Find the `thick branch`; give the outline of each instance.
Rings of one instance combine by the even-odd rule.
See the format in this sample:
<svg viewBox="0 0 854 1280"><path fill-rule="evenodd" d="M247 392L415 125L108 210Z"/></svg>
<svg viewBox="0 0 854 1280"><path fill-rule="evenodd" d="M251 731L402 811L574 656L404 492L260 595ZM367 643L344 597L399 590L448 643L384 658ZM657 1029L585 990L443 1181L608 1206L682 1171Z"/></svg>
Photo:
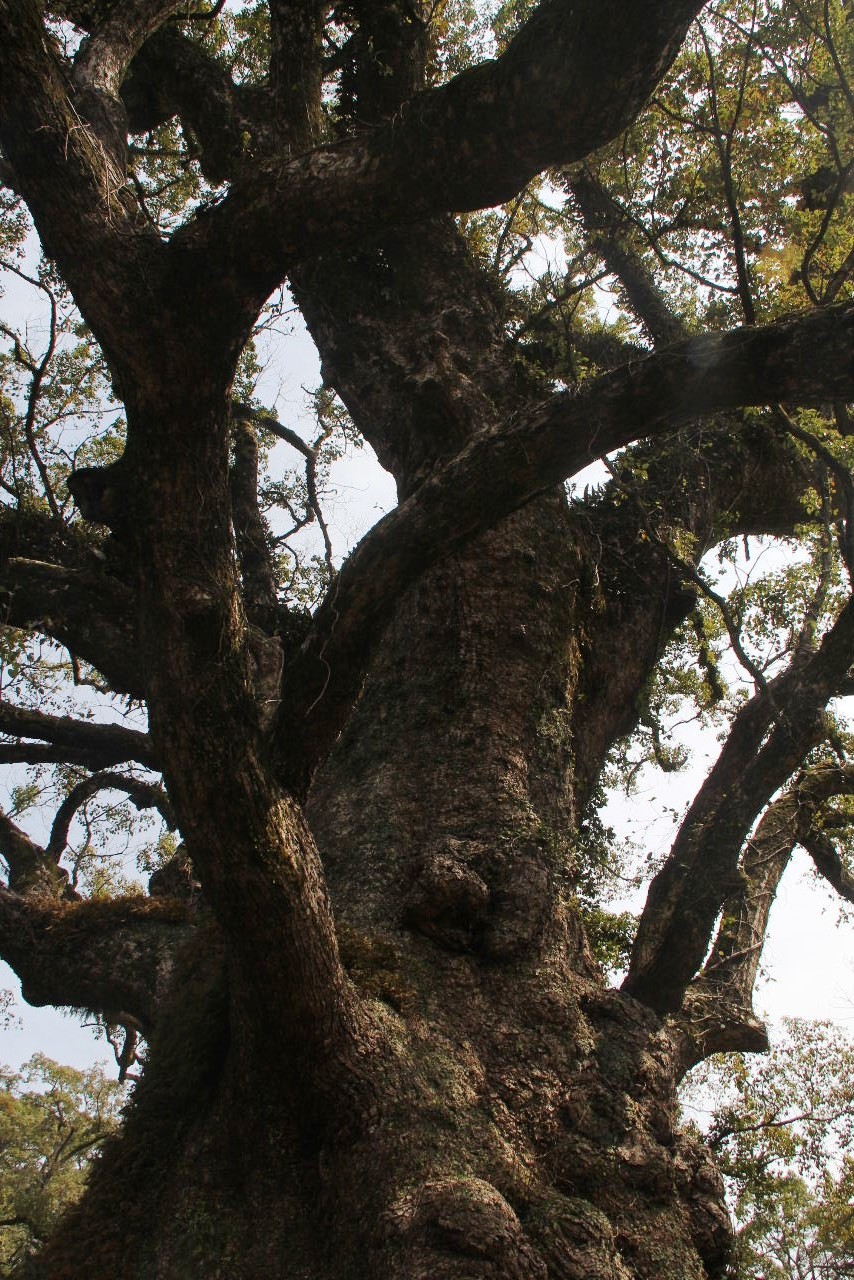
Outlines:
<svg viewBox="0 0 854 1280"><path fill-rule="evenodd" d="M428 567L513 510L599 457L640 437L660 434L693 419L741 405L762 405L783 397L794 403L821 402L836 394L843 398L854 394L854 371L851 360L854 305L789 318L762 329L748 329L689 340L595 380L578 394L560 393L539 410L474 438L449 465L434 472L406 502L377 525L345 564L296 662L286 671L278 740L286 775L301 792L337 735L360 689L370 649L404 588Z"/></svg>
<svg viewBox="0 0 854 1280"><path fill-rule="evenodd" d="M178 400L135 421L129 412L129 437L155 442L142 459L149 482L137 493L136 519L128 530L129 555L140 559L139 645L148 670L157 674L147 686L150 733L157 747L172 804L208 906L221 926L229 952L229 971L241 1000L241 1034L263 1036L267 1045L319 1068L310 1084L328 1080L364 1029L363 1012L341 965L319 854L299 808L272 776L263 709L257 704L257 651L242 608L228 496L228 436L232 423L226 402L218 396L200 422L199 397L190 406Z"/></svg>
<svg viewBox="0 0 854 1280"><path fill-rule="evenodd" d="M111 7L103 20L82 42L74 60L73 75L76 108L92 128L106 152L110 154L119 172L124 173L128 130L127 114L118 93L130 61L145 41L171 13L180 6L183 0L126 0L123 4Z"/></svg>
<svg viewBox="0 0 854 1280"><path fill-rule="evenodd" d="M170 14L182 7L186 0L123 0L123 4L111 6L103 20L81 44L74 62L74 80L78 86L116 99L127 69L132 59L148 37L152 35Z"/></svg>
<svg viewBox="0 0 854 1280"><path fill-rule="evenodd" d="M249 141L262 135L267 120L266 101L262 91L250 86L237 86L225 68L211 57L201 46L170 26L159 30L146 42L132 62L121 90L122 101L128 114L128 127L132 133L145 133L177 115L201 148L200 165L209 181L219 183L234 175L246 161L251 161L255 148Z"/></svg>
<svg viewBox="0 0 854 1280"><path fill-rule="evenodd" d="M101 768L133 759L150 768L157 768L153 745L147 734L118 725L81 721L73 717L58 717L0 701L0 733L19 738L37 738L58 748L68 748L85 752L89 758L98 759Z"/></svg>
<svg viewBox="0 0 854 1280"><path fill-rule="evenodd" d="M766 1053L770 1044L767 1029L763 1021L756 1016L750 1007L737 1002L729 1002L716 990L697 983L690 986L686 992L682 1009L671 1020L671 1033L676 1043L678 1079L700 1062L716 1053Z"/></svg>
<svg viewBox="0 0 854 1280"><path fill-rule="evenodd" d="M507 359L501 294L477 264L458 229L450 218L437 218L421 225L418 236L398 231L385 236L377 247L358 253L329 251L291 272L290 280L296 300L323 357L323 376L342 399L357 426L396 481L400 499L408 496L442 459L452 458L493 415L496 403L508 414L522 405L518 364Z"/></svg>
<svg viewBox="0 0 854 1280"><path fill-rule="evenodd" d="M0 98L3 150L14 169L16 184L27 201L46 252L57 260L80 308L95 330L109 359L134 364L143 304L151 299L151 278L148 271L160 246L155 235L138 214L135 201L125 187L124 171L100 136L79 114L69 96L67 79L53 40L44 30L41 8L34 0L4 0L0 5L0 29L4 50ZM113 23L119 22L125 6L115 6Z"/></svg>
<svg viewBox="0 0 854 1280"><path fill-rule="evenodd" d="M0 810L0 853L9 867L9 884L17 892L58 893L64 882L58 875L55 867L44 849L35 842L4 813Z"/></svg>
<svg viewBox="0 0 854 1280"><path fill-rule="evenodd" d="M31 765L60 764L75 765L90 769L98 769L103 762L97 753L84 748L56 747L40 743L18 742L13 744L0 743L0 764L10 765L21 764Z"/></svg>
<svg viewBox="0 0 854 1280"><path fill-rule="evenodd" d="M102 672L115 692L142 698L144 689L136 641L133 594L112 576L93 570L67 569L55 564L15 557L2 566L2 620L10 626L29 631L36 630L56 640Z"/></svg>
<svg viewBox="0 0 854 1280"><path fill-rule="evenodd" d="M169 978L176 951L188 937L189 908L172 900L144 898L49 904L39 899L25 899L0 887L0 954L21 978L24 998L33 1005L63 1005L106 1013L119 1009L128 1012L148 1032L155 1021L158 1005Z"/></svg>
<svg viewBox="0 0 854 1280"><path fill-rule="evenodd" d="M270 0L271 55L269 80L276 113L289 129L291 136L303 147L315 145L320 137L322 125L322 39L327 5L324 0Z"/></svg>
<svg viewBox="0 0 854 1280"><path fill-rule="evenodd" d="M592 247L621 282L630 307L656 346L663 346L687 337L686 327L673 312L628 234L628 220L617 202L602 185L587 165L567 176L567 184L581 214Z"/></svg>
<svg viewBox="0 0 854 1280"><path fill-rule="evenodd" d="M744 840L761 809L792 774L809 749L819 741L823 733L822 710L854 663L854 602L848 603L816 653L798 653L788 669L740 710L723 751L683 821L667 861L652 882L636 936L632 959L624 989L659 1011L678 1010L685 989L702 962L719 911L738 884L738 859ZM763 742L770 725L776 725Z"/></svg>
<svg viewBox="0 0 854 1280"><path fill-rule="evenodd" d="M690 22L701 6L698 0L638 0L628 7L620 0L544 0L501 57L465 71L444 86L416 95L386 124L343 143L330 145L294 159L279 154L260 163L255 173L237 181L225 201L175 236L175 252L202 253L215 278L224 284L237 266L254 295L244 303L253 314L283 275L290 262L322 242L346 241L438 213L491 206L510 199L533 177L551 165L578 160L619 133L635 117L678 50Z"/></svg>

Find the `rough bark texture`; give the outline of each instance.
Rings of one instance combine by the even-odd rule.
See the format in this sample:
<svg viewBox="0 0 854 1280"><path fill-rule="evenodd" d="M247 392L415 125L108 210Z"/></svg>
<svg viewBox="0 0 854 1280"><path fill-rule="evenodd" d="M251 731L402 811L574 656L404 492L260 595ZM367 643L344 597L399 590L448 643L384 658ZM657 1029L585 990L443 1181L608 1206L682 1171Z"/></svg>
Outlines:
<svg viewBox="0 0 854 1280"><path fill-rule="evenodd" d="M785 439L737 410L782 399L806 405L852 394L850 302L751 330L687 339L659 296L644 322L661 349L572 391L555 392L513 352L502 288L471 256L449 215L507 197L547 165L576 161L632 121L677 50L697 0L544 0L501 55L437 87L425 87L426 15L388 0L351 6L335 139L321 139L325 6L271 2L268 78L239 83L167 17L177 4L57 5L88 33L72 66L61 58L33 0L4 0L4 155L44 240L103 349L127 413L127 447L118 464L75 473L69 484L81 514L109 530L105 562L33 515L0 520L14 539L2 562L6 622L57 638L148 707L148 734L0 710L0 728L19 759L74 759L97 771L130 759L158 769L201 892L107 904L71 902L56 864L63 829L43 850L5 818L0 835L11 887L0 894L0 939L33 999L122 1013L145 1028L150 1052L123 1131L96 1166L88 1193L26 1273L34 1278L270 1280L698 1280L723 1274L730 1236L720 1180L704 1146L676 1129L677 1078L715 1040L694 1019L704 954L749 826L816 739L822 708L848 675L851 605L819 647L746 710L725 768L743 780L714 857L704 856L724 800L712 781L657 881L625 990L608 990L586 939L577 902L579 831L611 744L636 723L640 697L668 638L696 605L695 562L722 535L787 529L804 516L808 470ZM230 404L235 363L261 303L286 274L322 356L325 376L397 481L402 505L357 547L310 622L281 605L256 503L257 448L246 418ZM231 186L166 239L154 234L124 177L126 136L176 116L199 145L202 172ZM559 482L594 458L639 439L640 483L569 504ZM598 242L644 311L652 296L617 231ZM756 1045L743 972L715 997L738 1004L727 1045ZM679 564L645 519L653 509L690 540L692 562ZM576 186L585 217L604 218L601 192Z"/></svg>

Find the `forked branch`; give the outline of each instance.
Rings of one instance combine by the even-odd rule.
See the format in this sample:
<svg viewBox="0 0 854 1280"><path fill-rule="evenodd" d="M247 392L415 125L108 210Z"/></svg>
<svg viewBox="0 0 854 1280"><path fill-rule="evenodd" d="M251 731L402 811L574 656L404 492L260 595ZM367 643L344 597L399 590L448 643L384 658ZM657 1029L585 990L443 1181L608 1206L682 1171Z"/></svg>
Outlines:
<svg viewBox="0 0 854 1280"><path fill-rule="evenodd" d="M660 1012L677 1011L690 981L702 963L718 913L740 884L738 865L740 850L759 813L825 733L823 709L847 676L854 659L854 602L849 601L817 650L799 649L787 670L769 683L768 692L761 690L738 712L728 739L716 763L684 819L665 864L653 880L639 926L624 989Z"/></svg>
<svg viewBox="0 0 854 1280"><path fill-rule="evenodd" d="M832 840L822 828L824 806L833 796L854 794L854 765L816 767L805 772L792 787L769 806L751 837L746 841L739 868L739 885L723 905L720 925L707 962L686 991L682 1009L674 1018L685 1070L712 1053L728 1050L751 1051L762 1047L763 1027L752 1011L752 998L771 909L780 882L796 844L804 848L825 865L829 882L849 901L854 901L854 882Z"/></svg>

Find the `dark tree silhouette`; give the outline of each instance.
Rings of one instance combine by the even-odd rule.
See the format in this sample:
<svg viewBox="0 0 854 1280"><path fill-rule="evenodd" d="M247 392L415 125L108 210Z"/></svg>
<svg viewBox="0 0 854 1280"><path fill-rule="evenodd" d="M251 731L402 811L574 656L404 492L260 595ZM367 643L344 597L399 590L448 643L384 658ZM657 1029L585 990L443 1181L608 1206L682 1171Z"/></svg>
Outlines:
<svg viewBox="0 0 854 1280"><path fill-rule="evenodd" d="M693 41L669 98L658 88L701 8L698 0L552 0L503 14L494 58L459 51L464 12L402 0L198 5L176 0L2 0L2 180L27 206L53 271L45 289L67 288L100 348L127 422L120 455L76 466L68 481L73 515L37 425L45 371L20 339L9 352L31 389L17 426L5 401L2 601L7 627L59 643L111 690L145 703L148 732L38 711L22 698L0 704L3 762L75 766L45 845L7 815L0 822L9 885L0 889L0 947L31 1001L89 1009L148 1048L125 1128L97 1164L88 1192L31 1266L34 1277L539 1278L694 1278L722 1274L731 1234L711 1153L676 1127L675 1086L688 1067L715 1051L765 1045L750 1002L770 901L796 841L844 894L852 891L843 845L852 769L827 705L848 687L854 647L845 402L854 394L845 112L851 108L836 7L728 6ZM700 612L718 607L700 559L723 539L795 532L817 547L815 582L783 661L763 667L725 600L719 615L754 685L652 884L622 989L608 987L591 945L594 915L580 889L596 877L590 833L608 751L650 717L650 684L671 639L692 619L703 681L717 680ZM239 392L237 365L267 300L286 280L321 355L324 380L397 483L400 504L357 545L311 614L295 606L259 497L259 438L295 439ZM107 787L164 814L184 844L148 895L80 893L63 861L73 816ZM797 120L821 140L824 183L808 205L785 158L757 196L747 189L757 99L774 79L777 129ZM515 291L507 284L545 209L528 186L548 169L582 247L563 278ZM659 157L668 130L714 158L648 198L632 166ZM803 218L807 232L770 302L769 257L782 218ZM628 319L611 328L576 303L589 279L608 278ZM618 449L610 484L570 502L561 482ZM305 519L317 515L316 448L295 440L306 459ZM785 43L787 21L800 29L808 76Z"/></svg>

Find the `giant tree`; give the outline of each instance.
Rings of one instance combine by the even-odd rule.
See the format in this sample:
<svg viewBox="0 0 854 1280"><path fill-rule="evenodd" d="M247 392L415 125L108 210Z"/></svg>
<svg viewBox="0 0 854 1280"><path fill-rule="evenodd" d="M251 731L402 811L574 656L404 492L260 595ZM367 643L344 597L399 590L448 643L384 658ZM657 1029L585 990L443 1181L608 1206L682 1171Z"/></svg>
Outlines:
<svg viewBox="0 0 854 1280"><path fill-rule="evenodd" d="M800 843L845 897L853 893L845 852L853 780L845 728L828 708L849 686L854 647L852 484L846 453L851 395L850 111L844 12L835 3L734 3L698 19L700 0L552 0L504 8L489 25L475 7L390 0L253 4L2 0L2 179L31 215L47 259L37 278L52 307L46 351L11 333L7 365L24 396L3 401L2 589L8 665L23 681L0 710L3 762L64 769L64 791L46 840L7 813L0 821L8 884L0 892L0 947L31 1001L86 1009L125 1031L122 1071L141 1056L132 1109L80 1202L34 1265L33 1275L293 1277L704 1277L724 1268L730 1233L711 1154L676 1125L674 1091L683 1072L712 1052L765 1045L750 999L770 904L793 847ZM635 730L665 764L661 711L680 688L708 709L725 698L714 635L727 636L751 686L730 708L730 734L651 882L621 989L607 985L593 947L605 832L596 817L608 755ZM317 468L327 434L342 419L394 476L400 502L334 571L310 609L268 508L278 497L318 519ZM321 432L309 445L253 401L245 367L258 317L286 281L322 357ZM79 875L67 852L72 824L105 790L161 811L181 842L144 895ZM31 636L58 647L76 677L146 709L138 727L37 708L25 679ZM785 590L725 600L700 562L711 549L737 539L799 536L804 550ZM105 438L61 443L75 377L98 378L93 342L124 418ZM276 435L303 452L302 488L264 472L264 453ZM543 231L566 246L561 269L531 274L525 250ZM570 501L562 482L605 457L610 481ZM609 282L618 320L605 323L589 297L597 279ZM78 348L64 337L66 295L79 311Z"/></svg>

